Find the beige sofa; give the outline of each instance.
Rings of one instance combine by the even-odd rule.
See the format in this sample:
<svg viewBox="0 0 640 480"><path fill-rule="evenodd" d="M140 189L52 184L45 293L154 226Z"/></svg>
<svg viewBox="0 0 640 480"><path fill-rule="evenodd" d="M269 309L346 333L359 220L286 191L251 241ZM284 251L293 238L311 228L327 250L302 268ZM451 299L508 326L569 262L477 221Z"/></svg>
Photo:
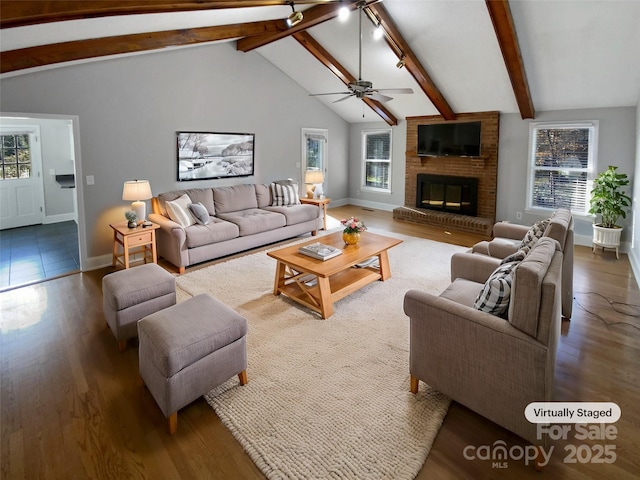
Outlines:
<svg viewBox="0 0 640 480"><path fill-rule="evenodd" d="M184 273L186 267L199 263L308 233L315 235L320 225L321 211L314 205L305 204L275 205L272 190L269 185L259 184L245 184L243 185L179 190L162 193L152 199L153 213L149 215L149 220L160 225L156 233L158 255L177 267L180 273ZM181 198L186 193L192 203L200 203L206 208L207 224L195 224L184 227L169 217L166 203Z"/></svg>
<svg viewBox="0 0 640 480"><path fill-rule="evenodd" d="M572 314L573 296L574 230L574 221L569 209L559 209L552 215L542 237L549 237L558 241L563 252L562 297L562 316L570 320ZM493 239L489 241L482 241L474 245L470 251L491 256L497 259L502 259L513 253L519 249L523 239L531 227L505 222L500 222L493 225Z"/></svg>
<svg viewBox="0 0 640 480"><path fill-rule="evenodd" d="M525 407L531 402L551 401L554 385L554 369L561 324L561 305L560 292L562 253L557 242L547 237L539 240L525 258L514 267L507 316L503 318L474 308L475 299L494 269L494 263L489 256L466 253L454 254L451 263L453 282L438 296L415 290L407 292L404 299L404 311L410 318L410 362L411 390L416 394L420 380L465 406L538 446L544 445L545 439L537 439L536 425L527 421L524 415Z"/></svg>

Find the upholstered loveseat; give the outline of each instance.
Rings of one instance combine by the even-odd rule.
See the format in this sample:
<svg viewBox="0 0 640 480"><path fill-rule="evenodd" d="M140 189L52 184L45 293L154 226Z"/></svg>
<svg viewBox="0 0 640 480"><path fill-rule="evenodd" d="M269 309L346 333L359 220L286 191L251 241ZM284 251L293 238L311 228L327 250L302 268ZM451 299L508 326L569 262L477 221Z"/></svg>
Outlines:
<svg viewBox="0 0 640 480"><path fill-rule="evenodd" d="M152 199L153 213L149 215L149 220L160 225L156 233L158 254L179 269L179 273L184 273L186 267L199 263L307 233L316 234L319 226L321 212L315 205L300 204L295 191L284 189L284 198L281 188L262 184L242 184L244 185L179 190L162 193ZM287 191L294 193L287 197Z"/></svg>
<svg viewBox="0 0 640 480"><path fill-rule="evenodd" d="M542 236L552 238L559 242L563 255L562 280L562 316L567 319L571 319L573 300L574 229L574 222L570 210L562 208L556 211L550 219L546 221ZM517 251L530 230L530 226L501 222L497 222L493 228L493 239L489 241L482 241L474 245L471 250L474 253L479 253L493 257L500 260Z"/></svg>
<svg viewBox="0 0 640 480"><path fill-rule="evenodd" d="M407 291L404 300L404 311L410 318L410 363L411 391L417 393L420 380L465 406L538 446L543 445L546 440L538 438L535 424L528 422L524 415L525 407L531 402L551 401L554 385L554 369L561 324L561 303L560 296L562 253L557 242L547 237L539 240L523 260L514 262L508 307L504 315L500 316L478 309L476 299L486 286L486 281L495 271L495 264L489 256L467 253L457 253L451 259L452 283L439 296L416 290Z"/></svg>

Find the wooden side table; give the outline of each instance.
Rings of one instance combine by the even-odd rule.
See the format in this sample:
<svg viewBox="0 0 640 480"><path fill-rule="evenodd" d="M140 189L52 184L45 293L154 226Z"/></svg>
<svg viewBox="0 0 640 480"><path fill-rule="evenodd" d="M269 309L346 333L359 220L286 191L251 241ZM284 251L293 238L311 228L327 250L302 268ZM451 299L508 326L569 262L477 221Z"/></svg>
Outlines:
<svg viewBox="0 0 640 480"><path fill-rule="evenodd" d="M301 197L299 201L303 204L312 204L318 206L323 212L323 229L327 231L327 206L330 202L330 198L325 197L323 198L315 198Z"/></svg>
<svg viewBox="0 0 640 480"><path fill-rule="evenodd" d="M156 239L155 232L160 226L152 223L149 227L140 225L136 228L129 228L127 220L119 223L110 224L114 234L113 256L112 265L115 267L119 263L123 265L126 270L130 267L130 254L142 253L144 262L147 263L147 257L150 256L153 263L157 263Z"/></svg>

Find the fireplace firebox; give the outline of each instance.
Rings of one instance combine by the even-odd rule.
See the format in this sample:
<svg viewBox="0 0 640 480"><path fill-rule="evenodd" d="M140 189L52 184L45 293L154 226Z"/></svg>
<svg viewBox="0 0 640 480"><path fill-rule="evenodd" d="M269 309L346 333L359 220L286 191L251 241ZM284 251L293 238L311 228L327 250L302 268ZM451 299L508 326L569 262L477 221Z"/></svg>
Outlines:
<svg viewBox="0 0 640 480"><path fill-rule="evenodd" d="M426 174L417 174L416 203L416 207L426 209L471 216L477 216L477 191L478 179L470 177L449 176Z"/></svg>

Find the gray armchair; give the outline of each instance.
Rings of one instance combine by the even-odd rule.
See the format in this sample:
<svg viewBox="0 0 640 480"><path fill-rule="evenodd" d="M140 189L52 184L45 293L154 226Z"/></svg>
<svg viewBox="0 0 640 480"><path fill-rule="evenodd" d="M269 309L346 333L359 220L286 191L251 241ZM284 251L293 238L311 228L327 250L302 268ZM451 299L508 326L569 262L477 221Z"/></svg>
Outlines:
<svg viewBox="0 0 640 480"><path fill-rule="evenodd" d="M551 401L554 384L554 369L561 322L561 306L560 291L562 255L557 242L550 238L540 238L526 258L515 267L507 316L503 318L475 309L473 303L496 265L489 256L466 253L455 254L452 260L452 276L457 277L439 297L415 289L407 292L404 299L404 311L410 318L410 361L411 391L417 393L420 380L465 406L536 445L544 445L545 439L537 439L536 425L528 422L524 415L525 407L531 402Z"/></svg>
<svg viewBox="0 0 640 480"><path fill-rule="evenodd" d="M573 300L573 274L574 252L574 222L570 210L562 208L557 210L552 217L542 237L549 237L559 242L563 254L562 293L562 316L567 319L571 319ZM497 222L493 228L493 240L479 242L472 247L472 253L479 253L501 259L515 252L519 247L530 227L506 222Z"/></svg>

